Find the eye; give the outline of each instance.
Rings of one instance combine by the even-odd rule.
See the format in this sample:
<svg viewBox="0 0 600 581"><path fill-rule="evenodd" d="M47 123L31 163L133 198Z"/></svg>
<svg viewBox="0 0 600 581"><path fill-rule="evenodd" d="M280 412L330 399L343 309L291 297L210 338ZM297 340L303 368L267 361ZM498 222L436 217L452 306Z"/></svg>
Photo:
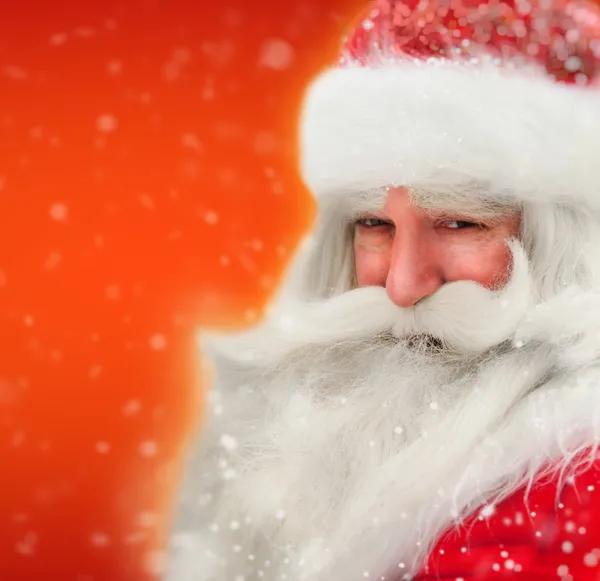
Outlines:
<svg viewBox="0 0 600 581"><path fill-rule="evenodd" d="M391 224L384 220L376 218L364 218L356 220L357 225L367 228L371 228L384 226L388 226Z"/></svg>
<svg viewBox="0 0 600 581"><path fill-rule="evenodd" d="M450 220L443 224L444 227L450 229L459 229L476 228L480 228L484 227L480 224L472 222L461 220Z"/></svg>

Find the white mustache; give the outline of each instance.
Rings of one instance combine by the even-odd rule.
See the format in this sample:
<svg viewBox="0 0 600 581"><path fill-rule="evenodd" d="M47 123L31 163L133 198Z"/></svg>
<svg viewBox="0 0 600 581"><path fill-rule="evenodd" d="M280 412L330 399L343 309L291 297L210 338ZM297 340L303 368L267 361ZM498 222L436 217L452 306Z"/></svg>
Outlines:
<svg viewBox="0 0 600 581"><path fill-rule="evenodd" d="M513 264L511 278L501 291L491 291L476 283L469 281L461 281L445 284L436 293L409 309L401 309L396 315L391 331L399 338L416 333L432 335L453 350L466 353L480 353L508 339L514 334L519 322L533 304L534 293L533 282L529 272L527 259L524 249L516 241L508 243L512 252Z"/></svg>
<svg viewBox="0 0 600 581"><path fill-rule="evenodd" d="M400 339L414 335L426 335L438 339L444 346L460 353L471 354L480 353L510 338L514 333L519 322L534 302L534 290L526 253L518 241L509 241L513 259L511 276L504 288L498 291L491 291L473 281L460 281L446 284L435 293L409 308L400 308L393 304L382 287L365 287L356 289L326 300L303 303L282 303L267 319L266 323L254 330L236 336L216 335L201 337L202 347L218 356L225 356L243 362L261 364L271 363L308 344L318 346L363 339L389 333Z"/></svg>

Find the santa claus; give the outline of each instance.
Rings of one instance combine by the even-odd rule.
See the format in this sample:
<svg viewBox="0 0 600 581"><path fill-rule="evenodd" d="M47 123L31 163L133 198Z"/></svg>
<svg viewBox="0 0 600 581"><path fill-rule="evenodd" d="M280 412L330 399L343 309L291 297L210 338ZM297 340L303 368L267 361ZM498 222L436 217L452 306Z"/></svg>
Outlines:
<svg viewBox="0 0 600 581"><path fill-rule="evenodd" d="M521 578L572 581L600 578L600 243L600 9L588 1L494 1L386 2L374 4L347 40L338 66L320 76L308 91L301 121L301 165L304 179L320 204L315 234L305 244L264 324L238 337L204 337L204 346L217 371L207 419L188 465L168 573L171 581L333 581Z"/></svg>

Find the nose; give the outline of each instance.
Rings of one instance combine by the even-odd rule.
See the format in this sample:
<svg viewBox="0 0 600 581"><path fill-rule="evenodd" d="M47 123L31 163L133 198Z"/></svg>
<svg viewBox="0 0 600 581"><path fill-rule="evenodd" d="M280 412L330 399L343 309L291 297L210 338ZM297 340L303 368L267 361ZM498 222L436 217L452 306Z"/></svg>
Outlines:
<svg viewBox="0 0 600 581"><path fill-rule="evenodd" d="M386 281L386 291L391 301L399 307L404 308L411 307L424 298L433 294L442 286L443 282L442 270L435 252L435 245L428 240L426 235L413 228L397 229L393 242L391 259Z"/></svg>

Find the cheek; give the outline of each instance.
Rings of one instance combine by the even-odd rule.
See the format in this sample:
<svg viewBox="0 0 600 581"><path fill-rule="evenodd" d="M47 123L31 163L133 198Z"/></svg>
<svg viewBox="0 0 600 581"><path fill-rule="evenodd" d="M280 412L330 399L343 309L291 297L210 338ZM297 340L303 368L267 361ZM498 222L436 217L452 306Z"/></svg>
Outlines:
<svg viewBox="0 0 600 581"><path fill-rule="evenodd" d="M448 257L446 263L449 267L447 273L446 280L449 282L461 280L472 280L491 290L499 289L508 281L511 267L512 257L509 249L503 241L494 241L468 249L462 248L459 253L448 249L453 255Z"/></svg>
<svg viewBox="0 0 600 581"><path fill-rule="evenodd" d="M359 287L366 286L384 286L386 281L390 265L391 249L391 244L381 244L373 245L357 238L354 243L355 268L356 272L357 283Z"/></svg>

